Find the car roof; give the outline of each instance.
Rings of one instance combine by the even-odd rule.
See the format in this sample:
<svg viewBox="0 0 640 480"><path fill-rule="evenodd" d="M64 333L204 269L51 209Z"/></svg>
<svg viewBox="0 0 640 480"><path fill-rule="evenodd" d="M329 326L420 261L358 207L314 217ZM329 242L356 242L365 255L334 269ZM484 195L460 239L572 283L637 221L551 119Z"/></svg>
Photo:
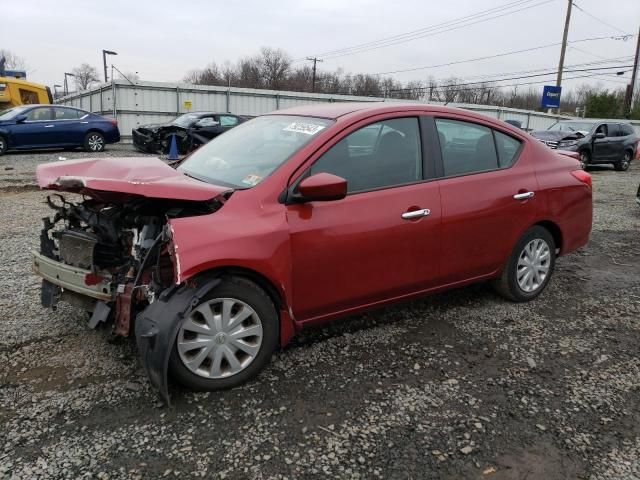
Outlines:
<svg viewBox="0 0 640 480"><path fill-rule="evenodd" d="M197 111L193 112L185 112L180 114L180 116L185 115L193 114L194 115L201 115L199 116L206 115L228 115L235 116L237 115L225 112L202 111L201 111Z"/></svg>
<svg viewBox="0 0 640 480"><path fill-rule="evenodd" d="M56 104L24 104L22 105L18 105L18 107L30 108L39 107L44 107L71 108L77 110L84 111L86 111L80 108L68 105Z"/></svg>
<svg viewBox="0 0 640 480"><path fill-rule="evenodd" d="M336 120L341 117L352 114L371 114L404 111L413 111L420 110L425 112L438 113L454 112L477 118L487 118L486 116L480 115L469 110L423 103L413 102L338 102L332 103L300 106L274 111L265 115L292 115L317 117Z"/></svg>

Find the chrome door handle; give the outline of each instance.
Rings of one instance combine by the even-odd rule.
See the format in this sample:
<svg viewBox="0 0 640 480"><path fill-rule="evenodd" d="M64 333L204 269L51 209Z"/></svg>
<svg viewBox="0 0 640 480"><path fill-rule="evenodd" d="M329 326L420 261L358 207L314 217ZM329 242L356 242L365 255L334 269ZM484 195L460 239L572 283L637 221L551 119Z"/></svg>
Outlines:
<svg viewBox="0 0 640 480"><path fill-rule="evenodd" d="M83 121L80 123L84 124L88 124L89 122L87 121Z"/></svg>
<svg viewBox="0 0 640 480"><path fill-rule="evenodd" d="M401 215L402 219L414 219L427 216L431 213L429 209L421 209L419 210L409 211L404 213Z"/></svg>
<svg viewBox="0 0 640 480"><path fill-rule="evenodd" d="M54 127L54 125L45 125L44 128L50 128Z"/></svg>
<svg viewBox="0 0 640 480"><path fill-rule="evenodd" d="M530 191L528 192L527 192L516 194L513 197L514 199L519 200L524 200L533 198L535 195L535 193L531 191Z"/></svg>

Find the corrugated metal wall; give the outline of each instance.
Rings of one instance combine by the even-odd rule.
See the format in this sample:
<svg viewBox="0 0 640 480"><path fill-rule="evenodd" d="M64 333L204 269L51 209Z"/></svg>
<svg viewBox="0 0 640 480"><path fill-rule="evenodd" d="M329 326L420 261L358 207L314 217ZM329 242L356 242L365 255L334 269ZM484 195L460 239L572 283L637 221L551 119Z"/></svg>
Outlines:
<svg viewBox="0 0 640 480"><path fill-rule="evenodd" d="M124 80L117 80L112 84L102 84L89 90L69 95L58 100L58 103L74 106L89 111L105 115L116 115L124 142L130 140L132 129L145 124L166 122L174 118L179 114L191 111L204 111L227 112L242 115L258 115L284 108L319 103L353 101L398 101L393 99L339 95L319 94L265 90L151 82L141 82L132 84ZM472 110L495 118L520 120L525 128L544 129L559 119L571 117L554 115L539 112L492 106L465 104L448 104L452 106ZM634 126L640 133L640 122L634 121Z"/></svg>

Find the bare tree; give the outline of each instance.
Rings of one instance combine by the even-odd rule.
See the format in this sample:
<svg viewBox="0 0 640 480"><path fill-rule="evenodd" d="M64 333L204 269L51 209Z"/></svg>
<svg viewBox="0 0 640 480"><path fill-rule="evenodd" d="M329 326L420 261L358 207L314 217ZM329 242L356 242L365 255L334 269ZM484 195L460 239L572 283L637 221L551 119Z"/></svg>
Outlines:
<svg viewBox="0 0 640 480"><path fill-rule="evenodd" d="M456 77L439 80L430 75L424 81L416 80L403 83L389 77L367 74L349 73L339 69L333 72L325 71L316 72L316 93L345 94L417 100L452 103L457 102L476 104L498 105L530 110L541 110L540 101L542 87L536 86L518 87L507 89L496 81L479 81L473 84ZM190 71L183 80L189 83L254 88L266 88L279 90L312 91L312 69L307 63L294 67L290 58L282 49L263 48L259 54L243 58L234 63L226 62L221 66L213 62L203 69ZM577 106L584 106L587 98L603 90L602 86L583 85L576 89L563 91L562 110L573 114Z"/></svg>
<svg viewBox="0 0 640 480"><path fill-rule="evenodd" d="M0 49L0 60L4 57L5 61L5 68L13 70L26 70L26 63L24 59L11 51L7 49Z"/></svg>
<svg viewBox="0 0 640 480"><path fill-rule="evenodd" d="M291 65L291 59L288 54L281 49L273 49L266 47L261 48L260 69L261 74L267 88L277 90L281 88L284 84Z"/></svg>
<svg viewBox="0 0 640 480"><path fill-rule="evenodd" d="M86 90L95 82L99 81L98 74L96 68L86 63L84 63L79 66L73 69L72 72L74 75L76 87L77 90Z"/></svg>

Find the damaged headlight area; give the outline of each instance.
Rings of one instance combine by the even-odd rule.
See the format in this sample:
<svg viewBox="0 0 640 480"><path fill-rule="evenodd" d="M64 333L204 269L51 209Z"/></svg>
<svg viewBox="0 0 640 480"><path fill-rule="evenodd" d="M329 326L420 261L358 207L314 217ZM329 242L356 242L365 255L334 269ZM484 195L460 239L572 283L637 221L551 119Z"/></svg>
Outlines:
<svg viewBox="0 0 640 480"><path fill-rule="evenodd" d="M40 252L33 252L33 267L36 273L43 277L41 299L43 306L53 308L61 301L71 303L91 313L90 326L94 328L101 324L112 324L114 335L128 336L132 330L132 318L154 302L161 292L174 285L177 278L169 220L177 217L204 215L214 212L222 205L221 200L214 199L206 202L152 199L137 196L120 203L108 203L90 198L78 203L68 202L63 195L47 196L47 202L53 211L53 216L44 218L40 239Z"/></svg>

